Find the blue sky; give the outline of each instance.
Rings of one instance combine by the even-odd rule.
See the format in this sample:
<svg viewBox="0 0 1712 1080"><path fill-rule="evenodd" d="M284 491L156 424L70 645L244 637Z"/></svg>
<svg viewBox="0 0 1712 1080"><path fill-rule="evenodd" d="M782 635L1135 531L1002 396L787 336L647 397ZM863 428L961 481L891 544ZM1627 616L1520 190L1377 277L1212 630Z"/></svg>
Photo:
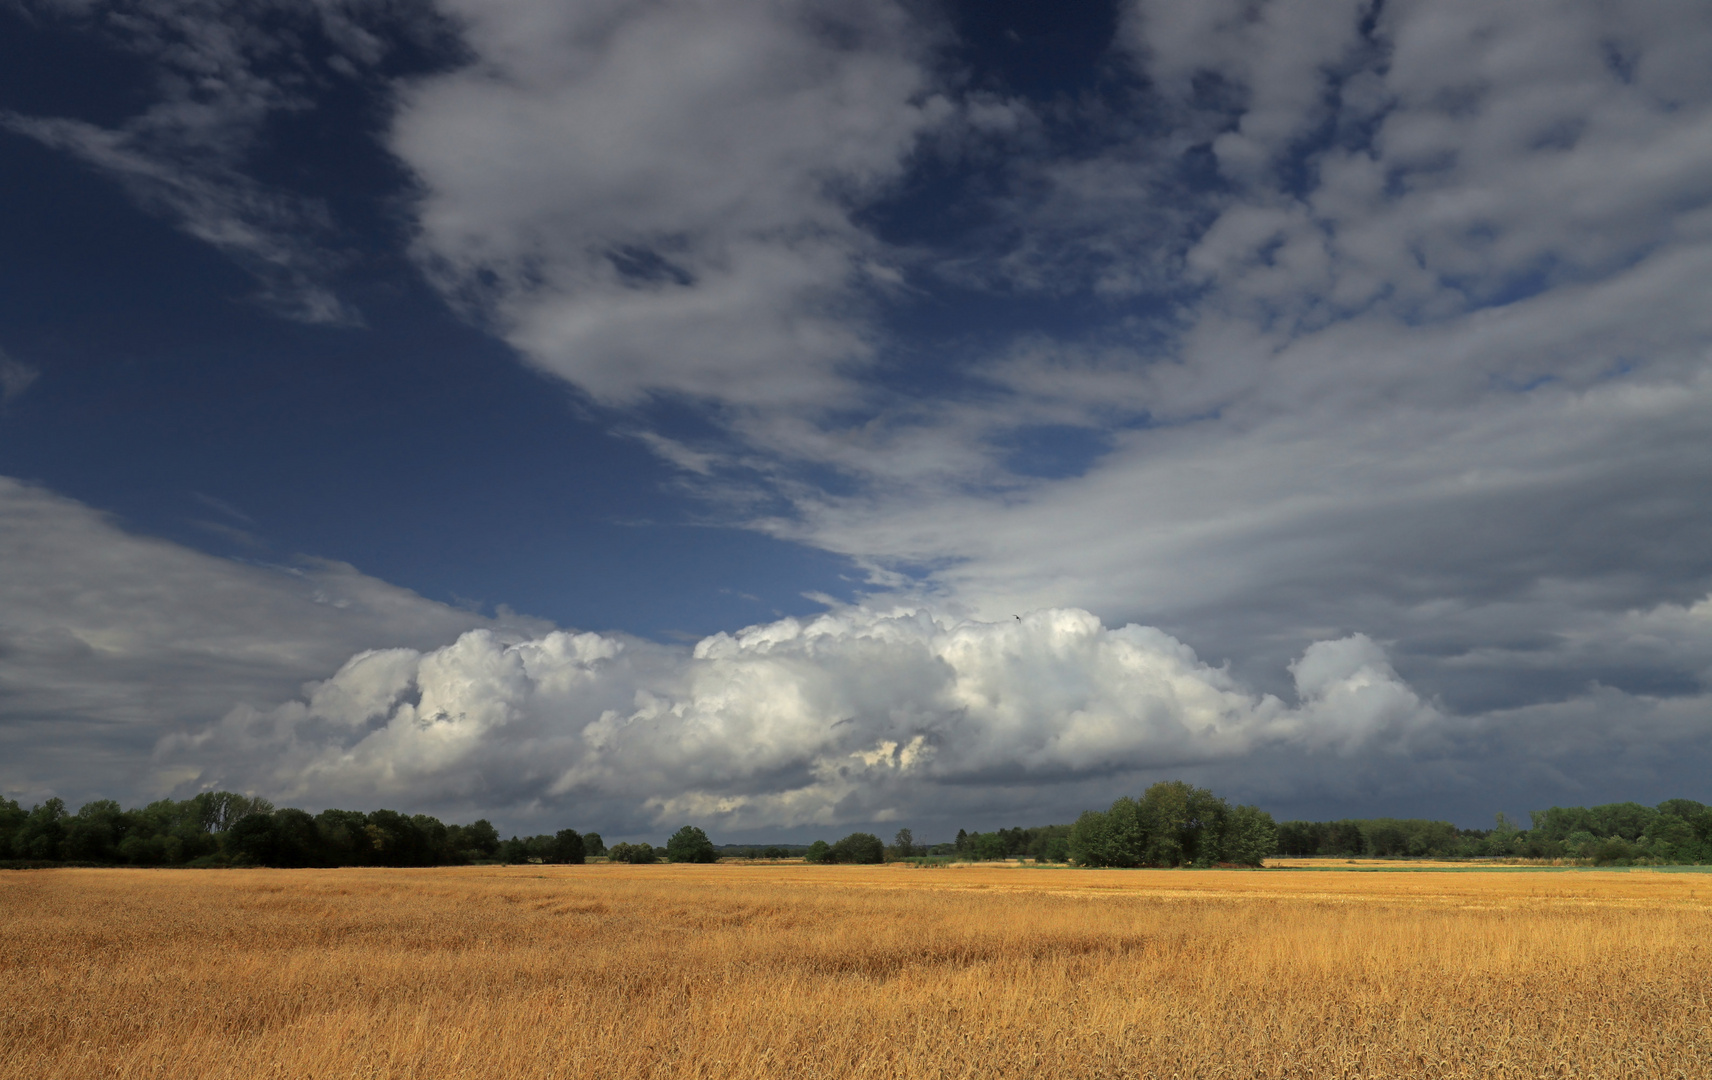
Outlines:
<svg viewBox="0 0 1712 1080"><path fill-rule="evenodd" d="M1556 803L1704 796L1712 656L1708 271L1712 271L1712 18L1666 2L1403 3L1133 0L1108 4L594 3L326 0L310 5L22 0L0 7L0 517L0 789L15 798L147 798L231 786L307 807L377 804L645 837L690 819L723 836L758 839L911 823L919 833L1065 819L1157 778L1184 776L1285 815L1428 814L1472 824Z"/></svg>

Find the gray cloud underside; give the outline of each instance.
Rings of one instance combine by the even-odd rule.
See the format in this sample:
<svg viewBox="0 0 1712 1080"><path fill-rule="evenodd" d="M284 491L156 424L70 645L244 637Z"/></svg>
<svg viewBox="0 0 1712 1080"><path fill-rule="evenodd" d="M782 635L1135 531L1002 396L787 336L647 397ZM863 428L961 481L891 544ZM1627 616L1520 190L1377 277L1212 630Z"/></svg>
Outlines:
<svg viewBox="0 0 1712 1080"><path fill-rule="evenodd" d="M164 739L157 759L200 769L195 782L254 788L297 802L383 801L478 806L504 801L512 818L573 819L628 833L654 833L689 819L728 835L896 822L945 831L1026 811L1037 819L1062 819L1149 778L1184 774L1281 808L1387 805L1443 814L1446 796L1489 809L1628 787L1641 796L1692 782L1705 763L1706 695L1665 700L1599 688L1567 703L1453 716L1403 682L1380 646L1362 634L1314 643L1289 665L1289 700L1251 690L1162 631L1134 624L1110 630L1085 610L1059 608L994 622L951 619L920 609L852 608L715 635L686 650L610 635L561 632L525 639L479 630L430 653L406 649L364 651L301 698L269 709L239 707L216 724ZM1648 625L1696 639L1701 662L1712 656L1712 601L1654 614Z"/></svg>
<svg viewBox="0 0 1712 1080"><path fill-rule="evenodd" d="M267 703L294 696L306 681L324 678L354 652L382 644L432 649L473 628L507 625L520 632L540 632L547 623L511 617L498 622L436 603L333 562L306 559L289 566L257 566L211 557L166 541L131 535L97 512L44 490L0 477L0 664L0 790L31 795L53 790L69 798L157 796L184 780L184 773L151 761L153 746L168 733L216 721L241 702Z"/></svg>

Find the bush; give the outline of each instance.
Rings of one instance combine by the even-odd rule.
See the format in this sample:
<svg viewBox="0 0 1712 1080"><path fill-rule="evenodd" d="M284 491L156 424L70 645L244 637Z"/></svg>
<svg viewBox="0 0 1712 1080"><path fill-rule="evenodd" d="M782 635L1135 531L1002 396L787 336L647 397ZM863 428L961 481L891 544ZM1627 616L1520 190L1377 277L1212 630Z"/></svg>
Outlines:
<svg viewBox="0 0 1712 1080"><path fill-rule="evenodd" d="M619 843L609 848L607 852L609 861L639 865L658 862L658 854L651 844L644 842L639 844Z"/></svg>
<svg viewBox="0 0 1712 1080"><path fill-rule="evenodd" d="M1635 853L1631 845L1624 839L1618 836L1611 836L1599 842L1589 853L1596 865L1604 865L1627 864L1633 857Z"/></svg>
<svg viewBox="0 0 1712 1080"><path fill-rule="evenodd" d="M712 863L718 860L718 852L704 831L691 825L685 825L670 837L666 846L667 861L674 863Z"/></svg>

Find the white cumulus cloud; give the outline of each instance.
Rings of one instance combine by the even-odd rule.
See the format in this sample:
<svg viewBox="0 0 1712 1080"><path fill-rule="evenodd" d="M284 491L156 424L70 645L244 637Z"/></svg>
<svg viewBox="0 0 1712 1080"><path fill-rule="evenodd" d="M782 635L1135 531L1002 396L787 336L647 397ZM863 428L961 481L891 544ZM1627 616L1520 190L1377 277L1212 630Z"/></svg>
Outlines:
<svg viewBox="0 0 1712 1080"><path fill-rule="evenodd" d="M952 620L921 609L849 609L713 635L687 650L616 636L559 632L531 638L479 630L427 653L400 649L360 653L305 697L268 709L241 707L203 730L165 739L156 756L175 768L200 767L196 783L251 786L287 801L385 800L473 805L495 800L572 808L634 827L691 818L725 829L835 825L943 816L946 803L965 803L957 789L1055 785L1234 761L1282 747L1374 754L1444 719L1396 676L1378 645L1361 636L1315 644L1296 666L1300 704L1251 692L1168 635L1136 624L1109 630L1085 610L1046 610L995 623Z"/></svg>

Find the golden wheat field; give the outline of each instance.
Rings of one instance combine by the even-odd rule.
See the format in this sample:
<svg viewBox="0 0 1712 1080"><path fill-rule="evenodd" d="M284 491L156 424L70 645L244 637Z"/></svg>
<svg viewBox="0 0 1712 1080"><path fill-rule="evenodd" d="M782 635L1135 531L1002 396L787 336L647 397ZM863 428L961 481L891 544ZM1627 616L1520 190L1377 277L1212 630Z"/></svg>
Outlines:
<svg viewBox="0 0 1712 1080"><path fill-rule="evenodd" d="M1712 875L1655 873L1377 873L782 866L609 866L310 871L66 870L0 873L0 1078L557 1077L1698 1077L1712 1074Z"/></svg>

